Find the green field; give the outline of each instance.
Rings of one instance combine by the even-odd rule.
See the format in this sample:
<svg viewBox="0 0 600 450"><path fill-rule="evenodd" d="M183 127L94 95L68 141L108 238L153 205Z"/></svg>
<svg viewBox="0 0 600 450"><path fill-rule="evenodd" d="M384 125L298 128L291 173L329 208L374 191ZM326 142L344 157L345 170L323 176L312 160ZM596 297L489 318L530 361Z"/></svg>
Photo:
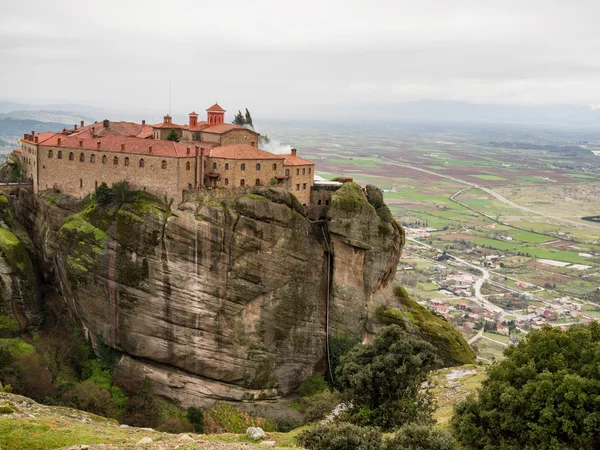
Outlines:
<svg viewBox="0 0 600 450"><path fill-rule="evenodd" d="M483 180L494 181L506 181L506 179L495 175L479 174L470 174L469 176Z"/></svg>

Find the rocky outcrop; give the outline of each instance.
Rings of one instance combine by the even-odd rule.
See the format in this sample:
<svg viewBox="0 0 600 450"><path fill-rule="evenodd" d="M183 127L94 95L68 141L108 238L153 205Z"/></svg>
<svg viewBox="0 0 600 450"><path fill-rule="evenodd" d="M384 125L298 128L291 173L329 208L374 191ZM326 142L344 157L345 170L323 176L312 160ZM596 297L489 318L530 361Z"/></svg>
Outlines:
<svg viewBox="0 0 600 450"><path fill-rule="evenodd" d="M42 315L40 300L39 278L35 261L35 252L33 244L28 234L15 218L7 196L0 194L0 338L15 337L21 332L33 329L41 323Z"/></svg>
<svg viewBox="0 0 600 450"><path fill-rule="evenodd" d="M293 391L312 371L325 368L326 335L341 333L364 339L376 328L380 306L395 307L399 301L390 289L404 240L403 230L391 217L378 189L368 187L365 191L350 182L333 195L326 222L308 221L294 196L278 188L260 188L219 201L209 197L181 204L175 211L138 193L117 190L100 202L85 200L82 205L66 197L44 194L37 198L22 190L16 203L17 212L34 237L44 277L60 291L70 310L93 341L99 337L123 354L117 375L129 377L150 377L158 394L179 399L182 405L208 405L217 400L257 400L273 398Z"/></svg>

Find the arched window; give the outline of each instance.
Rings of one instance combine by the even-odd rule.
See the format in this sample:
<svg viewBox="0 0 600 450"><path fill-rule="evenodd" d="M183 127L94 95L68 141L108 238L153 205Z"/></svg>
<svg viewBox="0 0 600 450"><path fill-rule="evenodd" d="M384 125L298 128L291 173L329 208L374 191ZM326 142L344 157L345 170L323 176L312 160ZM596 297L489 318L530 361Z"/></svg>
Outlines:
<svg viewBox="0 0 600 450"><path fill-rule="evenodd" d="M124 161L124 165L127 166L129 166L129 157L125 157Z"/></svg>
<svg viewBox="0 0 600 450"><path fill-rule="evenodd" d="M95 154L91 154L90 157L90 163L95 163Z"/></svg>
<svg viewBox="0 0 600 450"><path fill-rule="evenodd" d="M225 163L225 170L229 170L229 163Z"/></svg>
<svg viewBox="0 0 600 450"><path fill-rule="evenodd" d="M256 170L259 171L261 167L260 163L257 163L256 166Z"/></svg>
<svg viewBox="0 0 600 450"><path fill-rule="evenodd" d="M106 164L107 163L107 159L106 155L103 155L102 158L102 164Z"/></svg>
<svg viewBox="0 0 600 450"><path fill-rule="evenodd" d="M84 180L80 179L80 188L84 187L83 186L83 181Z"/></svg>
<svg viewBox="0 0 600 450"><path fill-rule="evenodd" d="M48 159L52 159L53 157L53 152L54 151L50 150L48 152Z"/></svg>
<svg viewBox="0 0 600 450"><path fill-rule="evenodd" d="M240 186L245 186L245 181L246 180L242 179L240 181Z"/></svg>
<svg viewBox="0 0 600 450"><path fill-rule="evenodd" d="M74 154L75 153L71 152L69 154L69 160L72 160L70 161L74 160Z"/></svg>
<svg viewBox="0 0 600 450"><path fill-rule="evenodd" d="M260 186L260 179L256 179L255 181L255 185L258 186Z"/></svg>
<svg viewBox="0 0 600 450"><path fill-rule="evenodd" d="M186 164L186 169L187 171L191 170L191 163L188 161Z"/></svg>
<svg viewBox="0 0 600 450"><path fill-rule="evenodd" d="M166 160L162 160L161 165L161 169L167 169L167 164Z"/></svg>
<svg viewBox="0 0 600 450"><path fill-rule="evenodd" d="M290 176L290 169L286 169L285 172L285 176L288 177Z"/></svg>
<svg viewBox="0 0 600 450"><path fill-rule="evenodd" d="M300 168L296 169L296 175L299 175L300 173L300 169L298 169Z"/></svg>
<svg viewBox="0 0 600 450"><path fill-rule="evenodd" d="M113 165L118 165L119 162L118 157L115 156L113 159Z"/></svg>
<svg viewBox="0 0 600 450"><path fill-rule="evenodd" d="M85 154L83 153L81 153L79 158L80 162L84 162L85 160Z"/></svg>
<svg viewBox="0 0 600 450"><path fill-rule="evenodd" d="M273 166L273 170L277 170L277 164L274 163Z"/></svg>
<svg viewBox="0 0 600 450"><path fill-rule="evenodd" d="M224 184L227 185L229 184L229 182L228 178L225 178L224 180Z"/></svg>
<svg viewBox="0 0 600 450"><path fill-rule="evenodd" d="M191 183L188 183L188 190L191 190L193 187Z"/></svg>
<svg viewBox="0 0 600 450"><path fill-rule="evenodd" d="M245 171L246 166L245 163L242 163L240 167L240 170Z"/></svg>
<svg viewBox="0 0 600 450"><path fill-rule="evenodd" d="M140 159L139 162L139 167L142 168L146 165L145 164L144 159Z"/></svg>
<svg viewBox="0 0 600 450"><path fill-rule="evenodd" d="M309 166L308 171L308 173L311 174L311 169Z"/></svg>
<svg viewBox="0 0 600 450"><path fill-rule="evenodd" d="M62 152L60 149L57 154L57 159L62 159Z"/></svg>
<svg viewBox="0 0 600 450"><path fill-rule="evenodd" d="M306 170L304 167L302 170L302 174L305 175L306 171Z"/></svg>
<svg viewBox="0 0 600 450"><path fill-rule="evenodd" d="M212 166L213 170L217 170L218 166L217 162L213 162Z"/></svg>

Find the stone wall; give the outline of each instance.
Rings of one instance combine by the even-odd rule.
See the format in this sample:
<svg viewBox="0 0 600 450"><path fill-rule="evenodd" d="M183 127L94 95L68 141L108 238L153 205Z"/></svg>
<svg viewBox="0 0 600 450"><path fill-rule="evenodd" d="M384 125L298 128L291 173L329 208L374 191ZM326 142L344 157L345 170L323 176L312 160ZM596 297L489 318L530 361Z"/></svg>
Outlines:
<svg viewBox="0 0 600 450"><path fill-rule="evenodd" d="M301 204L305 205L309 205L311 188L314 183L314 165L306 165L300 166L296 165L292 166L285 166L286 183L285 184L288 189L297 197ZM288 175L288 169L289 171L289 178Z"/></svg>
<svg viewBox="0 0 600 450"><path fill-rule="evenodd" d="M238 159L232 160L220 158L206 158L207 162L206 169L207 173L217 173L219 176L214 187L223 188L241 187L241 180L244 180L244 186L252 186L257 185L255 180L259 179L259 185L268 185L273 177L281 177L283 174L283 158L277 159L266 159L256 160L252 159L244 160ZM241 169L244 164L245 170ZM228 163L228 169L225 168ZM216 169L213 165L216 164Z"/></svg>
<svg viewBox="0 0 600 450"><path fill-rule="evenodd" d="M235 129L221 135L221 145L224 146L238 144L245 144L252 145L257 146L258 142L258 135L249 130L245 129Z"/></svg>
<svg viewBox="0 0 600 450"><path fill-rule="evenodd" d="M308 210L308 217L312 220L325 219L330 205L331 194L339 189L342 186L332 185L315 185L311 188L310 195L310 202Z"/></svg>
<svg viewBox="0 0 600 450"><path fill-rule="evenodd" d="M41 146L39 153L39 190L52 189L55 185L61 192L76 198L83 198L104 181L108 186L121 181L127 181L133 189L143 189L161 198L165 195L179 202L181 198L181 189L178 182L180 172L178 168L179 160L157 156L137 154L106 152L75 148ZM140 160L144 161L143 167L140 167ZM62 159L57 158L62 151ZM73 152L73 160L68 159ZM51 150L53 157L48 157ZM167 163L163 169L163 161ZM128 158L128 165L124 164Z"/></svg>

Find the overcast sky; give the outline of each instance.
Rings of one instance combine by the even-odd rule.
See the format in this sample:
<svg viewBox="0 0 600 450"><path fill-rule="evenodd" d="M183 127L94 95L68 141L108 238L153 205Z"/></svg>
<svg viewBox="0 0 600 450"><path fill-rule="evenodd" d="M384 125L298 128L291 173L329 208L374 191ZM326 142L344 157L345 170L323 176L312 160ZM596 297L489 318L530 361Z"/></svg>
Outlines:
<svg viewBox="0 0 600 450"><path fill-rule="evenodd" d="M169 80L172 86L172 111L182 113L205 108L216 100L229 110L247 106L262 116L290 115L295 110L316 110L322 105L372 104L420 100L457 100L478 103L600 105L600 1L572 0L502 0L318 1L256 0L202 1L102 0L97 2L57 0L50 1L0 0L0 100L91 104L153 110L168 110Z"/></svg>

